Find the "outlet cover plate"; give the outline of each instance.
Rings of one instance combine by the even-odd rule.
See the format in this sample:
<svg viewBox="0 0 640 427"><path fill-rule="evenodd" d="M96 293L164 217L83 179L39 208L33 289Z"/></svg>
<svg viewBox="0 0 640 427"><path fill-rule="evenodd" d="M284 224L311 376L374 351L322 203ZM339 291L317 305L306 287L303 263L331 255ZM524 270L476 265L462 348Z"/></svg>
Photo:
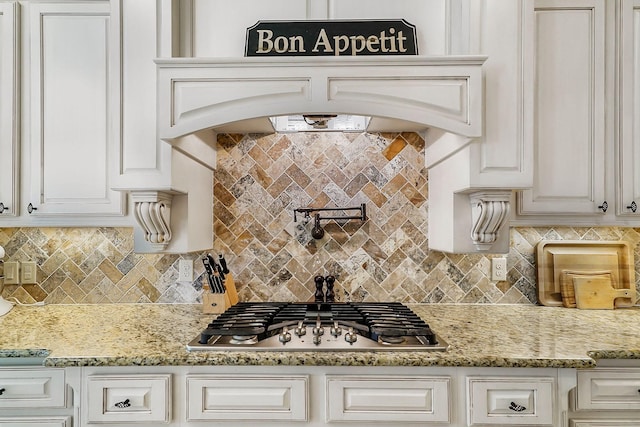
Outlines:
<svg viewBox="0 0 640 427"><path fill-rule="evenodd" d="M179 263L178 282L193 282L193 271L194 265L193 260L181 259Z"/></svg>

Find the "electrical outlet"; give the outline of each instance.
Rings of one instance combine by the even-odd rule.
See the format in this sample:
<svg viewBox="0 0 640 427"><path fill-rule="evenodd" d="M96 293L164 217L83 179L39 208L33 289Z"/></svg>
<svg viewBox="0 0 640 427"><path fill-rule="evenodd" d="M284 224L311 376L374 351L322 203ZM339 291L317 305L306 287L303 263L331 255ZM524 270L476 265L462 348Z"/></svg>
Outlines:
<svg viewBox="0 0 640 427"><path fill-rule="evenodd" d="M179 262L178 282L193 282L193 260L181 259Z"/></svg>
<svg viewBox="0 0 640 427"><path fill-rule="evenodd" d="M503 281L507 279L507 262L506 258L502 257L492 258L492 269L491 273L493 281Z"/></svg>
<svg viewBox="0 0 640 427"><path fill-rule="evenodd" d="M10 262L4 262L4 284L19 284L19 261L14 261Z"/></svg>
<svg viewBox="0 0 640 427"><path fill-rule="evenodd" d="M22 262L20 274L21 280L20 280L22 285L31 284L37 284L37 276L36 261L28 261L26 262Z"/></svg>

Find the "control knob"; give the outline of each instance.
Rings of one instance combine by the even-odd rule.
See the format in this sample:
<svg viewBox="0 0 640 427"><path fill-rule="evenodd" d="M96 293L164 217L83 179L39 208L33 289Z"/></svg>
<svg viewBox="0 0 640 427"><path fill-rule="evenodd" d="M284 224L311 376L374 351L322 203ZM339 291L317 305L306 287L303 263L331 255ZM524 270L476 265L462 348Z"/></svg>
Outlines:
<svg viewBox="0 0 640 427"><path fill-rule="evenodd" d="M316 325L312 330L313 335L318 337L323 335L324 333L324 329L322 326L320 321L317 321Z"/></svg>
<svg viewBox="0 0 640 427"><path fill-rule="evenodd" d="M338 324L338 322L334 322L333 326L331 326L330 331L331 335L332 335L335 337L337 337L341 335L342 334L342 330Z"/></svg>
<svg viewBox="0 0 640 427"><path fill-rule="evenodd" d="M298 326L294 329L294 333L299 337L306 335L306 328L302 320L298 324Z"/></svg>
<svg viewBox="0 0 640 427"><path fill-rule="evenodd" d="M284 327L282 331L279 335L279 341L284 344L285 344L290 341L291 341L291 335L289 331L288 332L288 328Z"/></svg>
<svg viewBox="0 0 640 427"><path fill-rule="evenodd" d="M345 334L345 341L351 344L355 343L357 340L357 335L352 327L350 327L348 331Z"/></svg>

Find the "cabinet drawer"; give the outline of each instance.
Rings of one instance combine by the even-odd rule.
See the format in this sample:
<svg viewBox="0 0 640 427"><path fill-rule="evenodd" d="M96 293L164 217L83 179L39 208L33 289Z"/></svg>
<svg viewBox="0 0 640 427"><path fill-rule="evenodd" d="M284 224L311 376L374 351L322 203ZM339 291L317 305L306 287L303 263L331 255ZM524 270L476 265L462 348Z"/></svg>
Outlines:
<svg viewBox="0 0 640 427"><path fill-rule="evenodd" d="M128 375L124 376L108 375L92 375L87 377L87 401L85 402L87 409L86 417L88 423L120 423L169 422L171 414L171 375L166 373L161 375Z"/></svg>
<svg viewBox="0 0 640 427"><path fill-rule="evenodd" d="M65 374L63 369L43 369L21 368L11 367L13 368L0 368L0 389L2 392L0 395L0 408L23 408L27 407L42 408L61 408L65 407L66 399Z"/></svg>
<svg viewBox="0 0 640 427"><path fill-rule="evenodd" d="M569 427L638 427L638 418L632 419L607 420L599 419L590 419L570 420Z"/></svg>
<svg viewBox="0 0 640 427"><path fill-rule="evenodd" d="M467 377L468 400L468 426L487 425L534 425L553 426L553 420L555 396L555 381L553 377Z"/></svg>
<svg viewBox="0 0 640 427"><path fill-rule="evenodd" d="M585 409L640 410L640 369L612 369L599 369L577 372L577 409L581 410Z"/></svg>
<svg viewBox="0 0 640 427"><path fill-rule="evenodd" d="M306 421L308 417L308 376L288 376L284 377L258 376L198 375L190 375L186 377L187 387L187 421L216 420L249 420Z"/></svg>
<svg viewBox="0 0 640 427"><path fill-rule="evenodd" d="M326 376L327 404L326 418L328 422L339 421L372 421L415 422L439 422L446 423L450 422L450 377L388 377L374 376L370 377Z"/></svg>
<svg viewBox="0 0 640 427"><path fill-rule="evenodd" d="M49 416L47 417L0 417L0 427L71 427L71 422L70 417L58 416Z"/></svg>

